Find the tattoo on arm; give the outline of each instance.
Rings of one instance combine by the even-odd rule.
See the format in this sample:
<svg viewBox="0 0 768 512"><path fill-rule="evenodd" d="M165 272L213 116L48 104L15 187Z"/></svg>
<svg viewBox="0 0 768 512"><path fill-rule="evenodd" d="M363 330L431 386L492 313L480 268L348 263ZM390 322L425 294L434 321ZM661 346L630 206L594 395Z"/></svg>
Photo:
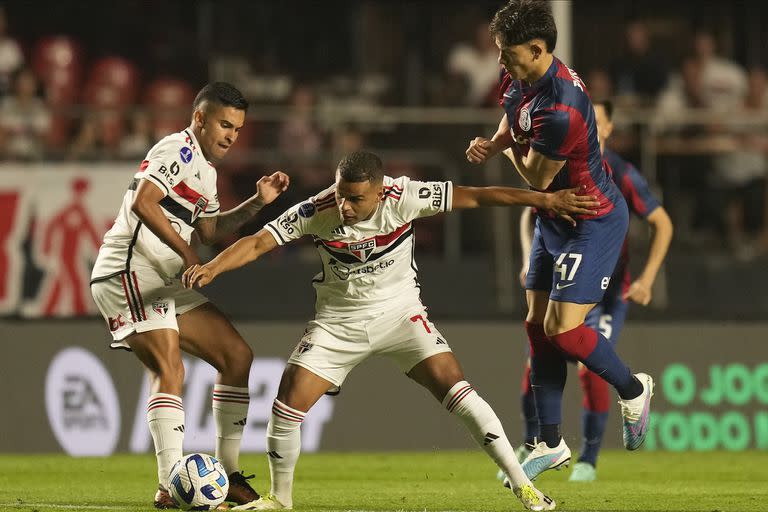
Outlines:
<svg viewBox="0 0 768 512"><path fill-rule="evenodd" d="M201 228L198 232L202 240L206 245L210 245L227 236L235 232L242 226L249 221L260 211L263 206L257 199L251 198L234 208L211 218L201 219L204 222L209 222L213 225L211 229Z"/></svg>

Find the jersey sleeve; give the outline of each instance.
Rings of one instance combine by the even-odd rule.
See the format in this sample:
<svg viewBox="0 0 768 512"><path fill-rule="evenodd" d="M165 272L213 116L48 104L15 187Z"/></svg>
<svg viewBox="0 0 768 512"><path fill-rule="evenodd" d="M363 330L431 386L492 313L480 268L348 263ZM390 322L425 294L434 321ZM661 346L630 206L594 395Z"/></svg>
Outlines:
<svg viewBox="0 0 768 512"><path fill-rule="evenodd" d="M166 196L171 189L187 178L191 173L192 149L181 141L172 139L162 141L152 148L140 167L140 172L136 174L135 178L144 178L150 181L161 189Z"/></svg>
<svg viewBox="0 0 768 512"><path fill-rule="evenodd" d="M568 159L568 155L576 144L578 127L576 120L572 119L570 114L566 111L546 109L536 112L532 119L532 129L533 135L530 141L530 147L547 158L560 161Z"/></svg>
<svg viewBox="0 0 768 512"><path fill-rule="evenodd" d="M636 168L630 164L627 164L626 169L620 184L620 188L627 202L629 209L637 215L645 219L657 208L661 205L659 199L652 193L646 180Z"/></svg>
<svg viewBox="0 0 768 512"><path fill-rule="evenodd" d="M410 180L406 176L393 182L391 186L385 186L385 194L390 196L397 201L397 210L405 223L417 218L431 216L441 212L451 211L453 186L451 181L439 182L429 182Z"/></svg>
<svg viewBox="0 0 768 512"><path fill-rule="evenodd" d="M218 195L215 184L208 196L212 198L208 203L204 211L199 214L199 217L211 217L216 216L220 214L220 205Z"/></svg>
<svg viewBox="0 0 768 512"><path fill-rule="evenodd" d="M267 223L264 228L271 233L279 245L283 245L289 242L297 239L306 234L317 234L320 227L319 216L317 213L318 209L313 200L311 199L295 205L287 210L277 218Z"/></svg>

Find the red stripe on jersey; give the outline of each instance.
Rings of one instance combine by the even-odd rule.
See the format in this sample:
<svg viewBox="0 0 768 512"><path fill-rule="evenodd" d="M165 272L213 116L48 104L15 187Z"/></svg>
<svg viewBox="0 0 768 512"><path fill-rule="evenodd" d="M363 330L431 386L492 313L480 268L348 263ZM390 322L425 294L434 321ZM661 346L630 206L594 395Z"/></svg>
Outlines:
<svg viewBox="0 0 768 512"><path fill-rule="evenodd" d="M410 227L410 223L407 223L388 234L382 235L374 236L376 248L388 245L397 239ZM329 247L338 248L347 248L350 243L339 241L328 241L320 239L323 244ZM357 243L356 241L351 243Z"/></svg>
<svg viewBox="0 0 768 512"><path fill-rule="evenodd" d="M189 187L186 183L182 181L172 188L180 196L191 203L196 204L199 198L204 196L193 189Z"/></svg>
<svg viewBox="0 0 768 512"><path fill-rule="evenodd" d="M336 200L320 205L317 205L317 208L318 212L336 206Z"/></svg>
<svg viewBox="0 0 768 512"><path fill-rule="evenodd" d="M140 171L145 171L149 165L149 161L147 160L143 160L140 165L139 167Z"/></svg>
<svg viewBox="0 0 768 512"><path fill-rule="evenodd" d="M323 203L333 198L335 199L335 192L331 192L331 193L321 198L317 198L315 201L315 204Z"/></svg>
<svg viewBox="0 0 768 512"><path fill-rule="evenodd" d="M391 198L397 201L401 198L402 191L397 190L392 187L385 187L384 193L384 197L387 198Z"/></svg>

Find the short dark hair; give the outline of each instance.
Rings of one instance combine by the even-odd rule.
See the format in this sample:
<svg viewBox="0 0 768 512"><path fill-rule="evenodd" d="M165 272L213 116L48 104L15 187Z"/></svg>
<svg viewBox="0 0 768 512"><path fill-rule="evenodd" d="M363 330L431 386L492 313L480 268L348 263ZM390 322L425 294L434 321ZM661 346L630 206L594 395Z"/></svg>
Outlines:
<svg viewBox="0 0 768 512"><path fill-rule="evenodd" d="M512 46L522 44L535 39L543 39L550 53L554 51L557 39L557 29L549 2L542 0L511 0L497 11L490 24L490 32L494 37L498 36L503 46Z"/></svg>
<svg viewBox="0 0 768 512"><path fill-rule="evenodd" d="M341 178L347 182L356 183L368 181L375 183L383 181L384 173L383 165L381 160L376 154L366 151L356 151L345 156L339 163L337 168Z"/></svg>
<svg viewBox="0 0 768 512"><path fill-rule="evenodd" d="M614 110L614 105L610 99L597 99L593 101L593 106L602 106L605 110L606 115L609 121L611 121Z"/></svg>
<svg viewBox="0 0 768 512"><path fill-rule="evenodd" d="M213 103L223 106L228 106L240 110L247 111L249 104L240 91L231 84L224 82L216 82L205 85L199 92L195 98L193 104L193 108L196 109L204 102Z"/></svg>

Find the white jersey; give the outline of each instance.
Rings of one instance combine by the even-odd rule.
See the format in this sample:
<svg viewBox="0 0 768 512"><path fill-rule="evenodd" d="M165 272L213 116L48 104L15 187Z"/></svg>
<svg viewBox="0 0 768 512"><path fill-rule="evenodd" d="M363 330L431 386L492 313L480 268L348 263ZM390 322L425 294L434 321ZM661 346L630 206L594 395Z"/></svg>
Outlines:
<svg viewBox="0 0 768 512"><path fill-rule="evenodd" d="M161 189L166 196L159 203L171 224L188 244L193 231L193 224L197 218L218 215L219 209L216 182L217 174L215 169L205 158L192 131L188 129L164 138L151 148L129 186L113 226L105 235L90 280L99 280L125 272L130 272L130 267L150 267L166 278L174 277L182 270L183 262L182 258L150 231L131 210L138 184L141 179L147 179Z"/></svg>
<svg viewBox="0 0 768 512"><path fill-rule="evenodd" d="M414 232L412 220L452 210L452 182L421 182L402 177L396 179L384 176L384 198L371 218L350 226L344 226L336 203L335 184L304 202L297 204L264 226L281 246L304 235L312 235L322 262L322 271L312 280L316 291L316 312L318 317L342 317L364 315L377 311L390 311L395 307L420 304L417 270L414 258Z"/></svg>

